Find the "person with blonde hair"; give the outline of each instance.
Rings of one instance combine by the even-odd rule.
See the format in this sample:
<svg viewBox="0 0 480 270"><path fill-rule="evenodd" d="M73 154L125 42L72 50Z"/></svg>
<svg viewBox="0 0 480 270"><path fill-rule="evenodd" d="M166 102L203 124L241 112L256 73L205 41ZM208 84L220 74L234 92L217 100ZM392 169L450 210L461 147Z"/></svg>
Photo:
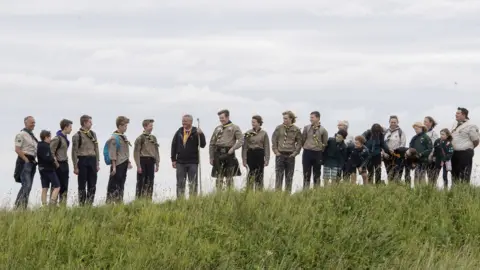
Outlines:
<svg viewBox="0 0 480 270"><path fill-rule="evenodd" d="M294 124L296 121L296 115L291 111L286 111L282 113L283 119L283 124L277 126L272 135L272 149L276 157L275 162L276 177L275 182L275 189L278 191L282 191L283 179L285 177L286 192L291 192L292 188L294 171L295 169L295 157L301 152L302 146L302 134L300 129Z"/></svg>
<svg viewBox="0 0 480 270"><path fill-rule="evenodd" d="M417 122L412 125L413 129L414 128L416 135L412 137L410 142L409 149L406 153L407 157L415 156L418 161L415 167L415 172L414 179L415 185L418 185L422 179L425 179L426 172L429 159L429 156L433 149L433 144L430 138L426 133L428 131L426 126L421 122Z"/></svg>

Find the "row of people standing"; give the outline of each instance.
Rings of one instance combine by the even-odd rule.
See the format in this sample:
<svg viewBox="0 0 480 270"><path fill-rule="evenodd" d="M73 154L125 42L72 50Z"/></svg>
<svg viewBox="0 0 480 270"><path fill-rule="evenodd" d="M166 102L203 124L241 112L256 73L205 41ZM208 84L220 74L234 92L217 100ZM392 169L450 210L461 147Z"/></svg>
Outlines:
<svg viewBox="0 0 480 270"><path fill-rule="evenodd" d="M15 181L22 184L15 202L15 208L27 208L34 177L38 168L40 175L42 187L42 203L47 205L47 193L50 188L50 203L55 204L59 202L66 205L69 187L70 163L67 149L71 146L71 158L74 174L78 176L78 205L92 205L96 194L97 176L100 169L100 158L101 154L96 133L92 129L92 117L84 115L80 117L81 128L72 137L72 141L67 137L72 131L72 121L64 119L60 122L60 130L53 135L50 131L44 130L40 132L40 142L34 134L35 122L34 117L29 116L24 119L25 128L18 133L15 138L15 150L17 157L14 175ZM103 147L103 154L106 164L110 166L110 175L107 187L107 203L123 202L124 188L128 170L132 168L132 163L130 159L130 147L132 146L125 133L130 122L127 117L119 116L116 120L116 129ZM158 170L160 160L159 147L156 137L152 134L154 119L147 119L143 121L144 132L134 141L134 161L137 167L137 176L136 197L152 200L155 174Z"/></svg>
<svg viewBox="0 0 480 270"><path fill-rule="evenodd" d="M477 126L469 122L468 109L458 108L456 115L457 124L451 129L442 129L439 136L434 130L436 123L432 117L428 116L421 122L413 123L415 134L408 145L405 134L399 126L398 116L389 117L389 127L385 130L380 124L375 124L360 136L353 137L348 135L348 121L340 121L335 136L329 138L327 130L320 124L320 113L315 111L310 114L311 125L307 125L302 130L295 125L296 118L292 111L283 112L283 123L274 130L271 141L271 148L275 156L275 188L281 191L284 179L287 192L291 191L295 166L295 158L303 149L302 162L303 168L304 188L310 187L312 172L314 185L319 185L322 165L324 173L324 180L338 181L342 178L356 182L357 171L366 183L382 183L381 174L382 160L385 166L389 181L400 181L404 173L407 184L411 182L410 172L414 170L414 180L419 182L427 177L429 183L436 184L440 172L443 168L445 185L447 181L447 172L451 171L454 183L463 182L470 183L474 149L479 145L479 132ZM221 125L216 128L210 142L210 161L213 166L212 177L217 177L217 186L221 186L224 178L227 186L231 186L234 176L241 175L234 151L242 146L242 164L249 169L247 181L249 187L256 186L263 189L263 168L268 166L270 157L270 142L268 134L261 127L263 123L262 118L257 115L252 117L252 129L243 134L238 126L231 123L228 110L219 112Z"/></svg>

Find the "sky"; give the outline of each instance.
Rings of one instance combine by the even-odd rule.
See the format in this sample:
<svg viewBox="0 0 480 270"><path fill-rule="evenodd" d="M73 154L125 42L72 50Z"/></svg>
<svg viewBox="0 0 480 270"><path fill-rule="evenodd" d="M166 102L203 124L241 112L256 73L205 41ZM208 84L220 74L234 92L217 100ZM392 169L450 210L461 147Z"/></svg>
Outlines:
<svg viewBox="0 0 480 270"><path fill-rule="evenodd" d="M12 205L20 185L14 182L14 136L23 126L23 117L32 114L37 120L36 135L44 128L56 132L62 118L74 120L74 130L79 129L79 119L82 114L92 115L101 146L115 129L115 118L123 114L132 120L126 135L133 141L142 131L141 121L146 118L156 119L154 133L159 138L161 151L161 169L156 175L155 202L175 198L175 172L170 163L170 145L174 132L180 127L182 114L188 113L199 119L208 140L218 122L217 111L226 108L231 111L231 120L245 131L250 127L251 115L260 114L265 120L264 128L271 135L276 125L281 124L283 111L292 109L298 116L298 126L307 125L311 111L320 111L322 124L333 135L338 120L345 119L350 122L350 135L359 135L374 123L387 125L389 115L399 115L401 128L409 137L413 135L412 124L428 115L433 116L439 123L437 130L453 127L456 108L460 106L469 108L471 121L480 125L480 78L480 2L465 0L403 0L321 1L301 0L251 1L188 0L164 1L140 0L133 1L119 0L24 1L0 0L0 112L4 129L0 134L0 205L7 207ZM96 204L104 203L109 168L102 164L98 179ZM204 192L212 192L213 182L209 177L208 149L202 151L202 184ZM128 172L125 201L133 200L135 192L136 174L134 169ZM30 202L37 205L40 201L40 178L36 174ZM77 178L71 173L69 205L76 201ZM294 189L301 189L301 158L297 157ZM273 187L273 160L266 171L266 186ZM244 185L244 178L240 177L235 180L238 189ZM480 164L479 151L475 161Z"/></svg>

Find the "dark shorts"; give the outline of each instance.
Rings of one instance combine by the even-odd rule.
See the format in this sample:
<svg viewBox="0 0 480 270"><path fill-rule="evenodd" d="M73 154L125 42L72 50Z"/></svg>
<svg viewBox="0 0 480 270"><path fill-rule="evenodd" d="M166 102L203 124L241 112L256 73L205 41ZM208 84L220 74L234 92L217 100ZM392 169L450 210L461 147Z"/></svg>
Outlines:
<svg viewBox="0 0 480 270"><path fill-rule="evenodd" d="M42 188L50 188L50 184L52 188L59 188L60 186L60 182L57 175L55 171L40 171L41 182Z"/></svg>

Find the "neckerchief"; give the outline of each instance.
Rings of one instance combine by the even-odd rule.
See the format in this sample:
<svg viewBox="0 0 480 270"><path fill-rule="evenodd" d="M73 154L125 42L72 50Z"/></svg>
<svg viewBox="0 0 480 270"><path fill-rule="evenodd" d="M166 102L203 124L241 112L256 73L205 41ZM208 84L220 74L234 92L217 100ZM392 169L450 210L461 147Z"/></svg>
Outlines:
<svg viewBox="0 0 480 270"><path fill-rule="evenodd" d="M144 131L142 134L142 136L144 136L146 140L150 141L153 144L157 147L159 146L155 139L154 138L151 134Z"/></svg>
<svg viewBox="0 0 480 270"><path fill-rule="evenodd" d="M317 125L312 124L311 127L313 130L313 139L316 145L319 146L320 144L318 137L317 132L318 131L320 127L320 123Z"/></svg>
<svg viewBox="0 0 480 270"><path fill-rule="evenodd" d="M261 128L257 129L259 130L252 129L252 131L250 132L245 133L244 137L247 138L249 138L255 136L260 132Z"/></svg>
<svg viewBox="0 0 480 270"><path fill-rule="evenodd" d="M233 125L231 121L229 121L224 125L222 125L220 131L218 132L216 137L217 137L216 141L220 140L220 139L222 136L225 129L230 126Z"/></svg>
<svg viewBox="0 0 480 270"><path fill-rule="evenodd" d="M125 134L121 133L117 132L119 131L114 131L113 134L118 136L122 138L122 140L130 146L131 146L130 140L129 142Z"/></svg>
<svg viewBox="0 0 480 270"><path fill-rule="evenodd" d="M23 128L22 131L27 132L32 138L33 139L35 140L38 145L39 140L38 142L38 140L35 136L32 131L27 129L28 128Z"/></svg>
<svg viewBox="0 0 480 270"><path fill-rule="evenodd" d="M386 140L387 142L391 140L390 139L393 134L393 132L401 130L400 129L400 127L395 128L397 129L393 129L393 130L389 128L390 129L387 129L388 136L387 136Z"/></svg>
<svg viewBox="0 0 480 270"><path fill-rule="evenodd" d="M94 144L98 144L98 142L94 136L92 134L90 130L87 130L87 131L81 128L80 129L79 131L87 136Z"/></svg>
<svg viewBox="0 0 480 270"><path fill-rule="evenodd" d="M284 137L283 146L284 148L287 141L288 132L293 125L287 126L288 125L283 125L284 127Z"/></svg>
<svg viewBox="0 0 480 270"><path fill-rule="evenodd" d="M452 133L457 130L460 126L466 122L468 122L466 120L464 121L457 121L457 125L452 131Z"/></svg>
<svg viewBox="0 0 480 270"><path fill-rule="evenodd" d="M62 137L66 140L67 144L67 148L69 147L70 143L70 142L65 134L64 135L60 129L58 132L57 130L56 136Z"/></svg>
<svg viewBox="0 0 480 270"><path fill-rule="evenodd" d="M187 129L183 128L183 145L185 146L189 137L191 134L192 128L189 129L191 130L185 130Z"/></svg>

